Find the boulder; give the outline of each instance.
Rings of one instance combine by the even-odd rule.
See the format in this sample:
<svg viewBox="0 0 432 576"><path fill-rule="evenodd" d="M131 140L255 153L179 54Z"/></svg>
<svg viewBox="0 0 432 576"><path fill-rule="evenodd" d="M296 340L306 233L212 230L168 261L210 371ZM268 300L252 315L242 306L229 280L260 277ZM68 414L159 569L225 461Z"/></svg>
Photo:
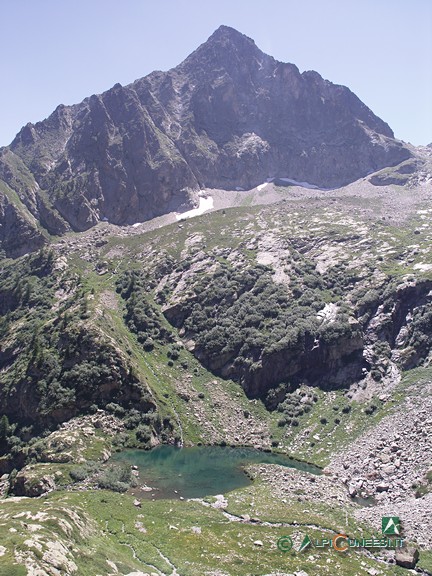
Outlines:
<svg viewBox="0 0 432 576"><path fill-rule="evenodd" d="M415 568L419 558L419 552L417 548L411 547L406 548L398 549L395 556L396 560L396 564L404 568L412 569Z"/></svg>
<svg viewBox="0 0 432 576"><path fill-rule="evenodd" d="M55 490L56 486L54 478L50 475L46 475L40 476L34 472L32 468L27 466L18 473L12 485L12 491L15 495L19 496L36 497L48 492Z"/></svg>

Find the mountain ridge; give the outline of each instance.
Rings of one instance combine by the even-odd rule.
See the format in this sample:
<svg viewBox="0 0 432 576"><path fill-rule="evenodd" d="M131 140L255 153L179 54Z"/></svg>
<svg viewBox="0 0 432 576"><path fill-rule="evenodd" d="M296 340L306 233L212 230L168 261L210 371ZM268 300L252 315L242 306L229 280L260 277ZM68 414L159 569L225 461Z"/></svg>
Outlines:
<svg viewBox="0 0 432 576"><path fill-rule="evenodd" d="M205 188L250 189L270 178L287 177L326 188L338 187L385 167L396 165L412 156L412 152L401 142L395 140L392 130L347 88L333 84L313 71L300 72L295 65L280 62L262 52L250 38L223 25L179 65L166 72L154 72L124 87L118 84L99 95L93 95L72 106L61 105L45 120L24 126L9 147L1 149L0 177L20 198L14 204L3 194L3 223L9 211L22 212L21 202L42 227L37 233L43 242L44 233L61 234L69 230L84 231L103 219L121 225L144 221L174 210L181 211L195 206L198 191ZM2 245L7 255L17 256L30 248L24 244L18 248L4 238Z"/></svg>

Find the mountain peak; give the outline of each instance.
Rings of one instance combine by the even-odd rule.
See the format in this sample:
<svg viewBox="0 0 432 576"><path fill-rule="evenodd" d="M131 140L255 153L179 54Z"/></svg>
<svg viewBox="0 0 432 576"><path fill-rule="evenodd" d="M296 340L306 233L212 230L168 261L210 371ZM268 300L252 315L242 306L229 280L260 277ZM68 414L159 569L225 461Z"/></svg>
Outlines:
<svg viewBox="0 0 432 576"><path fill-rule="evenodd" d="M347 89L322 80L317 72L300 73L295 65L279 62L259 49L252 39L233 28L222 25L180 65L167 72L156 72L123 88L118 84L103 94L87 98L79 105L60 108L44 121L25 127L10 145L12 162L3 166L0 158L0 229L3 224L1 179L14 190L31 212L50 233L85 230L102 220L117 224L131 224L192 206L197 191L202 188L249 189L271 178L287 178L325 188L339 187L384 167L395 165L411 156L409 149L393 139L392 130ZM16 255L16 245L7 249Z"/></svg>
<svg viewBox="0 0 432 576"><path fill-rule="evenodd" d="M256 45L252 39L233 28L225 25L220 25L213 34L190 55L184 62L187 66L191 65L195 68L201 64L203 67L213 66L217 63L223 62L229 65L233 65L238 58L247 60L251 58L265 56L262 52Z"/></svg>
<svg viewBox="0 0 432 576"><path fill-rule="evenodd" d="M251 45L255 46L255 42L250 38L244 34L233 28L225 25L220 25L215 31L209 38L207 42L216 41L227 41L235 43L247 43Z"/></svg>

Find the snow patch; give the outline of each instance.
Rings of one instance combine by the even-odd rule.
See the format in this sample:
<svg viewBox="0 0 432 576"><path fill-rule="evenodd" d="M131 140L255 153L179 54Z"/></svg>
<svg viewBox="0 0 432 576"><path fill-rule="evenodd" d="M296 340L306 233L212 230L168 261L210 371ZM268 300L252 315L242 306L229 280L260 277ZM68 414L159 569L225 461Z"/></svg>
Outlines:
<svg viewBox="0 0 432 576"><path fill-rule="evenodd" d="M185 220L186 219L201 215L207 211L212 209L214 205L213 197L209 196L210 197L199 197L199 204L198 208L193 209L180 214L176 213L176 217L177 221Z"/></svg>
<svg viewBox="0 0 432 576"><path fill-rule="evenodd" d="M257 190L260 191L265 188L268 184L267 182L262 184L261 184L257 186Z"/></svg>

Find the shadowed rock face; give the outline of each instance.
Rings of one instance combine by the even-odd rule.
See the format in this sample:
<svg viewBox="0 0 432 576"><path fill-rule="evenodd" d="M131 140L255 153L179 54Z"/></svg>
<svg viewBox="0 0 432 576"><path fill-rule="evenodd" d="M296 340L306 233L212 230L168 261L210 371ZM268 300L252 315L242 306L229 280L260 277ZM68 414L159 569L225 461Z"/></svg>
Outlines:
<svg viewBox="0 0 432 576"><path fill-rule="evenodd" d="M32 251L39 249L46 243L46 239L38 230L35 222L25 218L18 208L4 195L0 192L0 247L5 255L9 257L16 258Z"/></svg>
<svg viewBox="0 0 432 576"><path fill-rule="evenodd" d="M59 106L47 120L24 127L0 157L0 177L16 192L27 209L52 233L62 233L68 229L86 230L103 218L118 224L135 223L175 210L191 207L194 201L194 192L203 187L250 188L271 177L287 177L324 187L338 187L383 167L396 165L410 156L410 152L394 136L389 126L377 117L346 87L334 85L313 71L300 73L296 66L279 62L259 50L251 39L228 27L222 26L180 65L167 72L155 72L125 87L118 84L101 95L94 95L75 106Z"/></svg>

